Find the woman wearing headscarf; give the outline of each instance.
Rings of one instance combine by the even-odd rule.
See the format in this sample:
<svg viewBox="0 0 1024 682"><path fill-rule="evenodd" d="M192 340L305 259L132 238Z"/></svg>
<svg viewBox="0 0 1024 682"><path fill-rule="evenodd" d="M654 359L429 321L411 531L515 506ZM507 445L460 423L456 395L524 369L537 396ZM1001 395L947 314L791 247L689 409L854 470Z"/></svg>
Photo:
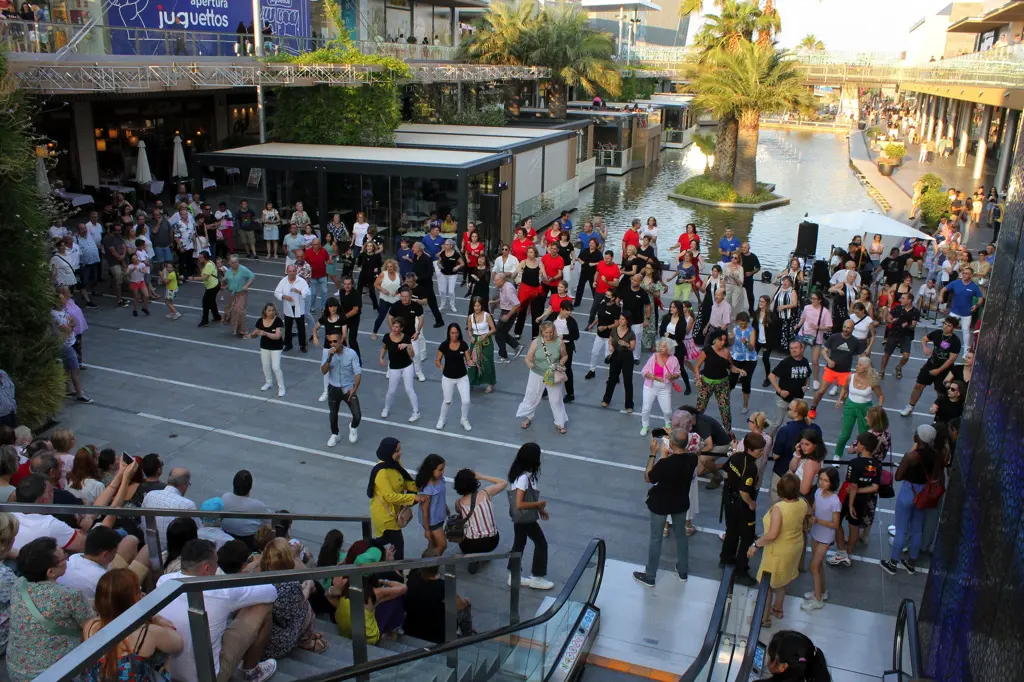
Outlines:
<svg viewBox="0 0 1024 682"><path fill-rule="evenodd" d="M399 441L392 437L386 437L381 440L376 452L378 461L371 471L367 488L367 495L370 499L370 511L375 537L381 538L383 542L393 545L396 560L404 559L404 540L402 529L412 515L410 506L427 501L430 497L417 494L413 478L400 463L402 453Z"/></svg>

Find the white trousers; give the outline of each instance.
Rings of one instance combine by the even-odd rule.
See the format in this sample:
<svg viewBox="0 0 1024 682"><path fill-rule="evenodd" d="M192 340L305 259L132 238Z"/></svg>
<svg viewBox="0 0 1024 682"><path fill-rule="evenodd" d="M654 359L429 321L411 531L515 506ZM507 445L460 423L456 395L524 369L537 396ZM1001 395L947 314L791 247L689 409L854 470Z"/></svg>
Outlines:
<svg viewBox="0 0 1024 682"><path fill-rule="evenodd" d="M563 279L569 287L569 291L572 292L572 275L573 271L571 266L563 266Z"/></svg>
<svg viewBox="0 0 1024 682"><path fill-rule="evenodd" d="M961 316L951 312L950 311L949 316L959 320L962 336L963 345L961 352L961 357L971 347L972 337L972 333L970 328L971 324L971 315Z"/></svg>
<svg viewBox="0 0 1024 682"><path fill-rule="evenodd" d="M412 366L416 375L422 374L422 363L425 359L427 346L425 338L422 331L421 331L418 337L414 340L412 342L414 353Z"/></svg>
<svg viewBox="0 0 1024 682"><path fill-rule="evenodd" d="M459 277L459 274L448 275L442 274L438 274L438 298L439 307L444 308L447 304L454 308L456 297L456 288Z"/></svg>
<svg viewBox="0 0 1024 682"><path fill-rule="evenodd" d="M633 353L634 360L638 363L641 357L642 347L641 339L643 331L643 326L642 321L639 323L630 325L635 337L635 341L636 341Z"/></svg>
<svg viewBox="0 0 1024 682"><path fill-rule="evenodd" d="M564 426L567 420L567 415L563 403L564 387L562 383L551 386L544 384L542 376L530 371L528 375L528 380L524 397L517 410L516 418L526 418L533 419L538 405L541 401L545 387L548 392L548 400L556 426Z"/></svg>
<svg viewBox="0 0 1024 682"><path fill-rule="evenodd" d="M453 393L457 390L459 394L461 406L461 421L468 422L468 417L470 406L470 383L467 375L457 379L453 379L443 376L441 378L441 384L443 396L443 400L440 411L439 421L445 422L447 417L448 411L453 400Z"/></svg>
<svg viewBox="0 0 1024 682"><path fill-rule="evenodd" d="M281 362L282 350L274 350L260 349L260 354L265 383L272 384L272 374L276 379L279 390L284 390L283 374L281 368Z"/></svg>
<svg viewBox="0 0 1024 682"><path fill-rule="evenodd" d="M590 370L595 371L597 367L598 363L603 363L604 358L610 353L608 347L609 343L608 339L595 336L591 351L590 364Z"/></svg>
<svg viewBox="0 0 1024 682"><path fill-rule="evenodd" d="M650 417L653 404L657 400L666 424L670 422L672 413L671 402L671 384L660 382L654 382L651 387L644 385L642 395L642 426L649 427L650 421Z"/></svg>
<svg viewBox="0 0 1024 682"><path fill-rule="evenodd" d="M410 401L413 413L419 413L418 399L414 387L414 369L412 364L402 369L388 369L388 387L385 399L384 409L390 412L393 401L394 395L397 390L400 383L404 385L404 389Z"/></svg>

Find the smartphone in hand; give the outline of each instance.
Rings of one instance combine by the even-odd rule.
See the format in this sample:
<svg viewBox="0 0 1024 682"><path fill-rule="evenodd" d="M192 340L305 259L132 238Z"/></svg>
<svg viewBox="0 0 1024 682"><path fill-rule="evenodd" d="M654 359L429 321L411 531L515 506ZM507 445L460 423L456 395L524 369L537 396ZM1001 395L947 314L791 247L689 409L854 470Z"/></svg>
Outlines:
<svg viewBox="0 0 1024 682"><path fill-rule="evenodd" d="M667 430L663 428L656 428L651 430L650 434L652 438L662 438L668 436Z"/></svg>
<svg viewBox="0 0 1024 682"><path fill-rule="evenodd" d="M133 463L133 458L126 452L123 450L121 454L124 465L129 465Z"/></svg>

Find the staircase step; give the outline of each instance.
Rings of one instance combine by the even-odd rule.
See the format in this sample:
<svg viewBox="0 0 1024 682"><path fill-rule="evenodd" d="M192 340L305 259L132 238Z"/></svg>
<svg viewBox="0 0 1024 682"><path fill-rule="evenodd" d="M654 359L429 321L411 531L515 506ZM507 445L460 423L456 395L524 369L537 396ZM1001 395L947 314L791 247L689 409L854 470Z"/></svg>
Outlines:
<svg viewBox="0 0 1024 682"><path fill-rule="evenodd" d="M296 659L292 653L288 656L277 660L278 667L277 672L273 679L277 679L278 675L284 674L296 678L302 678L320 674L327 672L334 668L330 667L311 665Z"/></svg>

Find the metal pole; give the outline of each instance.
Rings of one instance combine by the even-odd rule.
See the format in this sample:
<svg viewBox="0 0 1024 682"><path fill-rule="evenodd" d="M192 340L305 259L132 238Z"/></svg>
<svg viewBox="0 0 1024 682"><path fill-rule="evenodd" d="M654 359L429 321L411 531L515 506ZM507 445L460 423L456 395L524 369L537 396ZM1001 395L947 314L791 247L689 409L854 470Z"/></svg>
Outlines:
<svg viewBox="0 0 1024 682"><path fill-rule="evenodd" d="M202 591L188 593L187 597L189 626L192 642L198 682L215 682L216 678L208 616L205 607L205 601Z"/></svg>
<svg viewBox="0 0 1024 682"><path fill-rule="evenodd" d="M967 149L974 106L972 102L965 101L961 103L960 112L960 137L956 163L958 167L966 166L967 160Z"/></svg>
<svg viewBox="0 0 1024 682"><path fill-rule="evenodd" d="M444 642L451 642L458 638L457 627L457 598L456 567L452 564L447 564L442 567L442 578L444 582L444 609L445 613L444 630ZM458 670L458 650L454 649L447 655L447 665L454 670Z"/></svg>
<svg viewBox="0 0 1024 682"><path fill-rule="evenodd" d="M252 0L253 20L253 40L255 56L260 59L264 54L263 36L262 33L263 23L260 4L260 0Z"/></svg>
<svg viewBox="0 0 1024 682"><path fill-rule="evenodd" d="M983 173L987 152L988 139L992 120L993 110L993 106L985 106L983 113L982 123L978 138L976 155L972 178L976 180L981 178Z"/></svg>
<svg viewBox="0 0 1024 682"><path fill-rule="evenodd" d="M618 25L618 33L617 50L620 57L622 56L622 44L623 30L624 12L624 8L620 6L620 11Z"/></svg>
<svg viewBox="0 0 1024 682"><path fill-rule="evenodd" d="M1004 127L1004 132L995 182L998 191L1002 193L1007 184L1009 170L1020 114L1019 110L1007 109L1007 121Z"/></svg>

